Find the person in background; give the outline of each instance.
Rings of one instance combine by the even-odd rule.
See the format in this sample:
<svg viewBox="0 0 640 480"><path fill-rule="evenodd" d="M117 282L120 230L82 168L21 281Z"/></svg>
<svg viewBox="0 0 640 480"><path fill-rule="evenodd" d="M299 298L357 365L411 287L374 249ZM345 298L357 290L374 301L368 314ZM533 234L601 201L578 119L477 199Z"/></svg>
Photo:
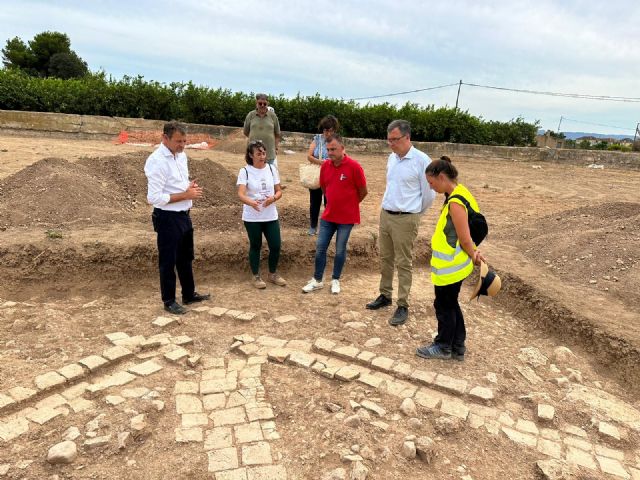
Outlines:
<svg viewBox="0 0 640 480"><path fill-rule="evenodd" d="M366 180L363 169L358 162L346 155L342 139L338 134L333 134L326 139L326 145L330 161L326 161L321 165L320 180L321 188L327 199L327 204L320 221L320 229L316 244L315 265L314 276L302 289L303 293L307 293L323 288L323 276L326 265L326 256L328 247L334 234L336 234L336 250L330 291L333 295L341 292L340 279L342 270L346 260L348 240L353 226L360 223L360 204L367 194Z"/></svg>
<svg viewBox="0 0 640 480"><path fill-rule="evenodd" d="M244 135L248 137L248 141L261 140L265 146L267 157L267 163L277 166L277 155L279 143L281 135L278 118L273 110L269 110L269 104L267 95L262 93L256 94L256 109L249 112L246 117L243 128Z"/></svg>
<svg viewBox="0 0 640 480"><path fill-rule="evenodd" d="M318 125L319 134L314 135L314 138L310 145L307 156L308 161L312 164L322 165L328 157L326 146L327 139L333 134L338 132L339 128L339 123L336 117L332 115L327 115L321 119ZM323 197L322 188L309 189L309 206L310 226L308 232L309 235L315 235L317 232L318 220ZM326 196L324 202L326 206Z"/></svg>
<svg viewBox="0 0 640 480"><path fill-rule="evenodd" d="M374 310L391 305L392 299L394 271L397 267L398 287L397 308L388 323L393 326L403 325L408 319L408 299L412 283L412 265L414 242L417 236L421 218L435 198L435 192L429 187L424 173L431 160L429 156L412 146L410 122L403 120L394 120L387 127L387 141L392 151L387 162L386 187L382 203L379 226L379 240L381 271L381 277L379 289L380 295L374 300L366 305L366 308Z"/></svg>
<svg viewBox="0 0 640 480"><path fill-rule="evenodd" d="M478 265L486 260L472 240L469 227L467 210L461 199L449 197L456 195L463 197L476 212L480 212L477 202L468 189L457 181L458 172L448 157L444 156L429 164L426 170L426 178L433 191L445 194L445 201L431 240L432 255L431 260L431 276L435 293L434 307L438 325L438 332L432 344L420 347L415 351L419 357L430 359L449 359L464 360L466 332L464 318L458 302L458 297L463 280L472 273L474 264Z"/></svg>
<svg viewBox="0 0 640 480"><path fill-rule="evenodd" d="M184 150L186 143L186 125L172 120L164 125L161 145L147 158L144 169L148 182L147 201L153 206L152 221L154 230L157 234L157 241L161 296L165 310L173 314L183 314L188 311L176 301L176 270L182 289L182 302L186 305L210 299L210 294L200 294L196 292L192 266L194 255L193 227L189 213L194 200L202 197L202 189L195 180L189 180L188 161Z"/></svg>
<svg viewBox="0 0 640 480"><path fill-rule="evenodd" d="M260 258L263 234L267 241L269 249L268 265L269 271L267 278L269 282L279 286L286 286L287 282L277 273L277 269L281 247L281 236L277 210L275 202L282 197L279 174L276 166L271 165L266 162L267 154L265 144L258 140L249 142L245 156L246 166L239 170L237 182L238 188L238 195L243 204L242 218L249 240L249 259L250 267L254 277L253 282L254 287L261 289L266 288L266 284L262 279L259 272L260 266Z"/></svg>

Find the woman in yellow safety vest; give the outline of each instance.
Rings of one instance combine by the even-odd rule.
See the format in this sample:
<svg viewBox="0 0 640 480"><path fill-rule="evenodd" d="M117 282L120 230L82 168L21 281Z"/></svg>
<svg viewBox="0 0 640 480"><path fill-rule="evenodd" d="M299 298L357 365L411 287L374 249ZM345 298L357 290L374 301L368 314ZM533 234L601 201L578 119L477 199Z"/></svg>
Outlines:
<svg viewBox="0 0 640 480"><path fill-rule="evenodd" d="M426 178L431 188L436 192L445 194L445 201L431 240L432 253L431 262L431 276L435 292L434 307L438 324L438 333L432 344L420 347L415 351L418 356L428 359L450 359L464 361L466 332L463 315L458 302L458 297L462 282L473 271L473 265L485 260L471 238L466 207L459 199L450 197L457 194L465 198L476 212L480 212L477 202L465 186L457 182L458 172L449 157L443 156L438 160L432 161L426 169Z"/></svg>

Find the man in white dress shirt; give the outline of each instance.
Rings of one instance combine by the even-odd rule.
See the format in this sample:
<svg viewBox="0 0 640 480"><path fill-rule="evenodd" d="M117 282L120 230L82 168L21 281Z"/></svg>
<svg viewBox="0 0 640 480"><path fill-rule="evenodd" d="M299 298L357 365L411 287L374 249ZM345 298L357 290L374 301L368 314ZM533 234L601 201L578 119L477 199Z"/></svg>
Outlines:
<svg viewBox="0 0 640 480"><path fill-rule="evenodd" d="M186 143L186 125L172 120L164 125L162 143L147 159L144 170L148 180L148 188L147 201L154 207L152 217L154 230L157 234L161 295L165 310L174 314L184 314L187 310L176 301L176 270L182 289L182 303L189 304L209 299L210 295L196 293L192 267L194 257L193 228L189 213L193 200L202 197L202 188L194 181L189 180L187 157L184 151Z"/></svg>
<svg viewBox="0 0 640 480"><path fill-rule="evenodd" d="M388 158L386 182L386 188L383 199L379 225L379 239L381 270L380 295L373 301L367 304L365 308L375 310L392 304L394 270L397 269L398 283L397 309L389 321L390 325L397 326L404 324L408 318L408 299L412 283L412 262L414 243L417 236L421 217L432 203L436 194L429 186L424 172L431 161L428 155L413 147L410 137L411 132L409 122L404 120L394 120L387 128L387 141L392 151Z"/></svg>

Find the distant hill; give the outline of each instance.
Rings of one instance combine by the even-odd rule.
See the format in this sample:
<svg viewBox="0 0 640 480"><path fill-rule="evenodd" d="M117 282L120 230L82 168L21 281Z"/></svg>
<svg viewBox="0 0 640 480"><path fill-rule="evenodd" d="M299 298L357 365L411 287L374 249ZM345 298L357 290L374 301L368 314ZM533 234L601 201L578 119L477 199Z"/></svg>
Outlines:
<svg viewBox="0 0 640 480"><path fill-rule="evenodd" d="M574 140L581 137L590 136L597 138L613 138L619 140L627 138L633 140L633 135L606 134L602 134L585 132L562 132L567 139ZM546 130L540 129L537 134L544 134Z"/></svg>

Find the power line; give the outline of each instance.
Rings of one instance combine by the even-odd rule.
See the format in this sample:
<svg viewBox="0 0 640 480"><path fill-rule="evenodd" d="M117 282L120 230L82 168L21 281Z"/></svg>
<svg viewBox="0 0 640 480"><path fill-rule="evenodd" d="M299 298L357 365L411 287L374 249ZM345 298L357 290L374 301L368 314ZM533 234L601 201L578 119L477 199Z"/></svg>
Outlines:
<svg viewBox="0 0 640 480"><path fill-rule="evenodd" d="M381 98L409 94L455 86L463 85L480 88L531 94L570 98L604 101L609 101L631 103L640 103L640 97L630 97L603 95L582 94L532 90L511 88L462 82L459 82L443 85L425 88L365 97L352 98L351 100L364 100Z"/></svg>
<svg viewBox="0 0 640 480"><path fill-rule="evenodd" d="M640 103L640 97L626 97L603 95L598 95L582 94L541 91L522 89L518 89L477 84L462 82L465 85L474 87L521 93L562 97L607 101Z"/></svg>
<svg viewBox="0 0 640 480"><path fill-rule="evenodd" d="M363 100L380 98L400 95L412 93L415 93L432 90L449 87L458 85L458 83L454 83L450 84L425 88L407 91L401 92L392 93L367 97L361 97L349 99L354 101L357 100Z"/></svg>
<svg viewBox="0 0 640 480"><path fill-rule="evenodd" d="M562 117L563 120L579 123L592 125L618 129L628 131L634 131L634 129L627 128L623 127L615 126L604 124L596 123L585 121L576 120L565 117Z"/></svg>

